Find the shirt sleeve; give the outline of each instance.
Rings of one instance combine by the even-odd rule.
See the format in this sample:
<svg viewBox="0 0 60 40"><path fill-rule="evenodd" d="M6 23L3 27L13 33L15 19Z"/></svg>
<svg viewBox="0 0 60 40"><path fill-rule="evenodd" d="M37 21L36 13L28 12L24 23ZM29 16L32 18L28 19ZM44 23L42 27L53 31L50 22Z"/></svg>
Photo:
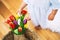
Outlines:
<svg viewBox="0 0 60 40"><path fill-rule="evenodd" d="M22 0L27 4L30 2L27 0Z"/></svg>
<svg viewBox="0 0 60 40"><path fill-rule="evenodd" d="M60 7L60 2L57 0L50 0L50 5L52 9L59 9Z"/></svg>

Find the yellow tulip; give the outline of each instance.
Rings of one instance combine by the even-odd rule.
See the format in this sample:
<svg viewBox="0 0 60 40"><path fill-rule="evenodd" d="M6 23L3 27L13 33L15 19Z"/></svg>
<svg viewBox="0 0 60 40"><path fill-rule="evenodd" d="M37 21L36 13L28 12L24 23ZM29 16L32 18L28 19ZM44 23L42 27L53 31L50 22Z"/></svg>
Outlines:
<svg viewBox="0 0 60 40"><path fill-rule="evenodd" d="M19 16L17 15L15 15L16 20L18 20Z"/></svg>
<svg viewBox="0 0 60 40"><path fill-rule="evenodd" d="M27 28L28 28L28 24L25 24L24 27Z"/></svg>

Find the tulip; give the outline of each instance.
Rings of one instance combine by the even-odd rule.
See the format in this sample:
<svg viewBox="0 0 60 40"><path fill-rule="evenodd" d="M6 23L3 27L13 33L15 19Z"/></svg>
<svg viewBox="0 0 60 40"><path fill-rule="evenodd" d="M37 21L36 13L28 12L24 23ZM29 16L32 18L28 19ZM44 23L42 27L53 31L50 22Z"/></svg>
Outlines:
<svg viewBox="0 0 60 40"><path fill-rule="evenodd" d="M6 22L8 25L10 21L11 23L12 21L8 19Z"/></svg>
<svg viewBox="0 0 60 40"><path fill-rule="evenodd" d="M25 23L24 28L28 28L28 24L26 24Z"/></svg>
<svg viewBox="0 0 60 40"><path fill-rule="evenodd" d="M11 22L9 24L12 29L15 29L16 25Z"/></svg>
<svg viewBox="0 0 60 40"><path fill-rule="evenodd" d="M18 31L21 32L22 32L22 27L18 27Z"/></svg>
<svg viewBox="0 0 60 40"><path fill-rule="evenodd" d="M16 25L18 25L18 22L15 20L12 22Z"/></svg>
<svg viewBox="0 0 60 40"><path fill-rule="evenodd" d="M20 25L21 20L19 18L18 21L18 25Z"/></svg>
<svg viewBox="0 0 60 40"><path fill-rule="evenodd" d="M28 12L26 10L22 10L21 13L23 15L24 15Z"/></svg>
<svg viewBox="0 0 60 40"><path fill-rule="evenodd" d="M15 15L16 20L18 20L19 16L17 15Z"/></svg>
<svg viewBox="0 0 60 40"><path fill-rule="evenodd" d="M26 18L23 22L25 25L27 23L27 19Z"/></svg>
<svg viewBox="0 0 60 40"><path fill-rule="evenodd" d="M14 21L15 19L16 18L12 15L8 18L10 18L10 20Z"/></svg>

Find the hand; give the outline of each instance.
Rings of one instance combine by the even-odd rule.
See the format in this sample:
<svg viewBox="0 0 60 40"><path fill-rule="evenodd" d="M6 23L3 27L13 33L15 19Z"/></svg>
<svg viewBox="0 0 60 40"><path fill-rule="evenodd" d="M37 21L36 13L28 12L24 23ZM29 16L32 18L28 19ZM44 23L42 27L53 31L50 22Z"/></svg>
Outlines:
<svg viewBox="0 0 60 40"><path fill-rule="evenodd" d="M52 21L54 19L54 15L51 13L50 15L49 13L48 20L50 20Z"/></svg>
<svg viewBox="0 0 60 40"><path fill-rule="evenodd" d="M29 17L27 17L27 21L30 21L32 19Z"/></svg>
<svg viewBox="0 0 60 40"><path fill-rule="evenodd" d="M48 19L48 20L52 20L50 21L54 20L54 18L58 10L57 9L55 10L51 10L53 11L49 14Z"/></svg>
<svg viewBox="0 0 60 40"><path fill-rule="evenodd" d="M18 15L20 16L22 10L20 8L17 12Z"/></svg>

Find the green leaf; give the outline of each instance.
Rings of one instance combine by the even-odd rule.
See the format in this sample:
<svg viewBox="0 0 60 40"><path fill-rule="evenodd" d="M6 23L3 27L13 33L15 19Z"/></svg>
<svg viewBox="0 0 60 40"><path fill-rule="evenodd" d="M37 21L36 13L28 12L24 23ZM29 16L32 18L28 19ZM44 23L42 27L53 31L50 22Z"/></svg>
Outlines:
<svg viewBox="0 0 60 40"><path fill-rule="evenodd" d="M16 34L18 34L18 29L15 29L14 32Z"/></svg>
<svg viewBox="0 0 60 40"><path fill-rule="evenodd" d="M21 16L20 18L22 22L24 18L24 17L25 16Z"/></svg>

